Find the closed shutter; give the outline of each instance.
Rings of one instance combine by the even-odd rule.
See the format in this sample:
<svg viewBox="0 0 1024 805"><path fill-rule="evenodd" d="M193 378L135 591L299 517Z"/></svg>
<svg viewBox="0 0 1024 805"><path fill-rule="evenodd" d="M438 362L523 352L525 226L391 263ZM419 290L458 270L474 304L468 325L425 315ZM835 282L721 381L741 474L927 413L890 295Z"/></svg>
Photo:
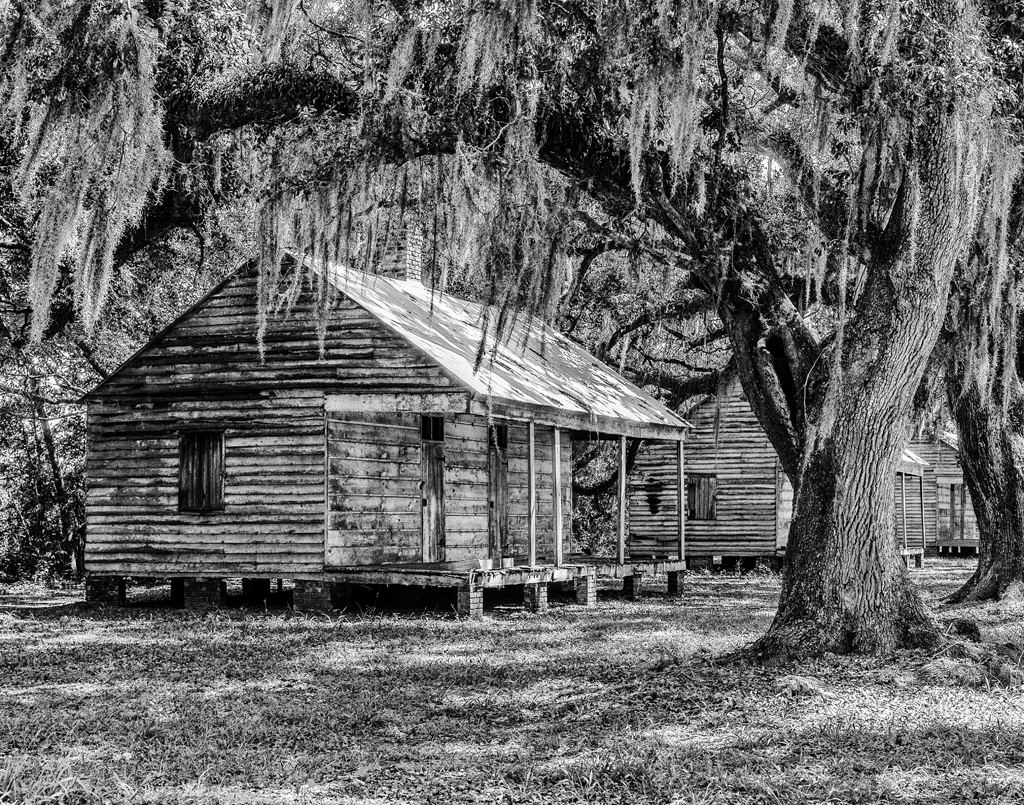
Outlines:
<svg viewBox="0 0 1024 805"><path fill-rule="evenodd" d="M205 511L224 509L224 432L198 431L181 433L179 445L179 509L183 511Z"/></svg>
<svg viewBox="0 0 1024 805"><path fill-rule="evenodd" d="M687 482L687 497L688 519L697 520L712 520L717 519L717 475L689 475Z"/></svg>

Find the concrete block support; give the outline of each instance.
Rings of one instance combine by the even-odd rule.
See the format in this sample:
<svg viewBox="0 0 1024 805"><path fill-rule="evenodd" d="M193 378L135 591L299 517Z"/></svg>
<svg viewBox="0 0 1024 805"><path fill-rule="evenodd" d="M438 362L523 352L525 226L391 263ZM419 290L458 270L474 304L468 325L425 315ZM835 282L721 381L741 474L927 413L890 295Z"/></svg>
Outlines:
<svg viewBox="0 0 1024 805"><path fill-rule="evenodd" d="M667 574L667 592L669 597L681 597L683 594L683 572L679 571L674 571Z"/></svg>
<svg viewBox="0 0 1024 805"><path fill-rule="evenodd" d="M524 606L528 611L536 613L543 613L548 611L548 587L547 583L540 583L538 584L528 584L524 585Z"/></svg>
<svg viewBox="0 0 1024 805"><path fill-rule="evenodd" d="M124 606L126 599L126 586L124 577L114 576L97 576L89 574L86 579L85 586L85 599L87 603L116 606Z"/></svg>
<svg viewBox="0 0 1024 805"><path fill-rule="evenodd" d="M209 578L184 578L183 583L183 607L190 609L206 609L215 608L223 605L226 597L226 585L223 579Z"/></svg>
<svg viewBox="0 0 1024 805"><path fill-rule="evenodd" d="M635 572L632 576L628 576L623 579L623 586L624 596L631 600L636 600L640 597L642 590L642 585L643 575Z"/></svg>
<svg viewBox="0 0 1024 805"><path fill-rule="evenodd" d="M464 586L457 589L457 612L460 617L475 619L483 618L483 588L476 586Z"/></svg>
<svg viewBox="0 0 1024 805"><path fill-rule="evenodd" d="M242 578L242 593L243 597L247 603L261 605L270 597L270 579L246 578Z"/></svg>
<svg viewBox="0 0 1024 805"><path fill-rule="evenodd" d="M332 607L330 582L301 580L296 580L294 584L293 599L293 606L296 610L305 611L330 611Z"/></svg>
<svg viewBox="0 0 1024 805"><path fill-rule="evenodd" d="M591 607L596 606L597 600L597 583L596 575L589 575L576 579L576 587L575 591L577 603L584 606Z"/></svg>

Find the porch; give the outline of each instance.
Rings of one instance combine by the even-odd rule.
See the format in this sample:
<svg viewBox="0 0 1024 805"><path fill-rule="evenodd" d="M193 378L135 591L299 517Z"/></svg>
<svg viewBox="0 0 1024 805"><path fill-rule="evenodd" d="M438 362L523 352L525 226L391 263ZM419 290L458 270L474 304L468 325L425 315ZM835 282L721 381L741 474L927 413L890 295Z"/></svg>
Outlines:
<svg viewBox="0 0 1024 805"><path fill-rule="evenodd" d="M668 578L668 594L673 597L682 595L685 560L673 557L628 560L621 563L611 558L577 556L558 566L549 564L495 568L459 567L460 563L366 565L331 569L325 576L325 581L334 589L323 588L322 608L345 606L351 599L352 585L419 586L429 588L457 588L457 612L461 617L480 618L483 614L483 590L522 586L524 591L524 607L534 613L548 610L548 589L551 584L573 585L577 603L586 606L596 606L598 578L622 579L624 595L634 600L640 596L644 577L665 573Z"/></svg>

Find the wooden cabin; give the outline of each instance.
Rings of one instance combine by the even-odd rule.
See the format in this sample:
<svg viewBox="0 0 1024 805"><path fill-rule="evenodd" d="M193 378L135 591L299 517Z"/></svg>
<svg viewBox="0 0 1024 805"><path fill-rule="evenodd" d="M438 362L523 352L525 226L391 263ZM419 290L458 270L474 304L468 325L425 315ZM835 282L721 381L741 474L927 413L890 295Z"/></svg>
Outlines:
<svg viewBox="0 0 1024 805"><path fill-rule="evenodd" d="M669 572L677 585L683 563L681 522L659 561L631 562L627 551L601 564L571 558L571 440L617 438L624 456L626 437L666 441L677 458L677 489L682 490L681 444L687 425L667 408L538 319L518 316L507 338L495 339L493 309L428 289L415 279L370 275L334 266L325 277L337 300L327 321L321 323L313 287L305 287L292 306L269 314L261 344L257 340L257 277L251 266L238 271L182 315L83 399L88 405L86 592L89 600L123 600L125 576L171 578L173 593L187 605L217 604L225 578L241 578L250 591L267 590L271 579L295 579L295 605L321 609L346 599L354 583L456 587L459 612L477 617L485 588L524 584L529 606L543 610L549 582L574 582L580 602L594 604L598 572L634 579L646 572Z"/></svg>
<svg viewBox="0 0 1024 805"><path fill-rule="evenodd" d="M703 397L685 411L692 428L687 440L686 473L686 557L688 564L702 566L760 560L777 567L785 552L793 509L793 488L774 450L745 397L738 378L731 379L718 397ZM661 444L650 444L640 451L630 477L629 506L629 539L633 549L656 552L672 539L676 503L668 491L674 464L672 456ZM919 564L925 548L922 513L924 460L906 450L896 475L897 537L902 554Z"/></svg>
<svg viewBox="0 0 1024 805"><path fill-rule="evenodd" d="M930 436L919 436L911 440L910 448L926 462L924 477L926 547L929 553L946 554L976 553L978 548L977 523L969 491L964 481L957 434L945 429Z"/></svg>

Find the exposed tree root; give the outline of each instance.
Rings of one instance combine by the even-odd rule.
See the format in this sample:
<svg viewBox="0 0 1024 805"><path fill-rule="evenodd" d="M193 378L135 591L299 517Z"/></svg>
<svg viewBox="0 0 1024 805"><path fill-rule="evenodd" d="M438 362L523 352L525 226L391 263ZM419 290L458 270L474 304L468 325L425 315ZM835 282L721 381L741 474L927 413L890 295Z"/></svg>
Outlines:
<svg viewBox="0 0 1024 805"><path fill-rule="evenodd" d="M776 621L766 634L749 646L718 658L719 663L743 663L770 665L798 662L829 654L843 655L852 654L887 656L898 650L910 649L939 650L948 643L948 637L939 624L925 612L919 611L906 618L888 639L859 635L848 629L824 627L820 620L804 619L783 623Z"/></svg>
<svg viewBox="0 0 1024 805"><path fill-rule="evenodd" d="M1024 648L1018 645L976 642L977 626L972 620L956 619L946 624L946 630L933 632L928 637L929 645L907 646L883 659L883 663L904 666L926 683L967 687L1024 687ZM794 650L792 643L780 641L776 632L741 650L703 661L713 665L759 665L763 667L789 667L825 653ZM804 677L787 676L785 680L800 679Z"/></svg>
<svg viewBox="0 0 1024 805"><path fill-rule="evenodd" d="M995 563L991 563L984 567L979 567L965 583L959 589L946 599L945 603L950 604L968 603L995 600L1024 600L1024 581L1018 578L1005 578Z"/></svg>
<svg viewBox="0 0 1024 805"><path fill-rule="evenodd" d="M1021 667L1024 649L1014 644L975 643L959 641L948 641L944 647L920 666L917 672L924 680L935 683L956 684L968 687L1013 687L1024 685L1024 671Z"/></svg>

